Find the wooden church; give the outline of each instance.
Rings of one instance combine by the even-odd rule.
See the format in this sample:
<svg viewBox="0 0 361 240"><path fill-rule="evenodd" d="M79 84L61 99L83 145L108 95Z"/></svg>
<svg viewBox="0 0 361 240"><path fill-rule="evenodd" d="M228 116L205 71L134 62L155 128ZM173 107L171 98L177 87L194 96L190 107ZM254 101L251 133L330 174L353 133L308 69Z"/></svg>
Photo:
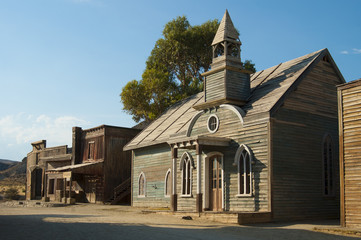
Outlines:
<svg viewBox="0 0 361 240"><path fill-rule="evenodd" d="M252 222L312 218L333 218L339 216L338 147L337 91L336 86L345 82L341 74L327 49L323 49L264 70L251 74L242 67L240 55L241 42L227 10L212 43L213 59L210 71L204 73L204 91L173 105L125 146L124 150L132 150L132 206L149 207L168 207L174 211L213 213L238 213L238 222L246 222L247 217L251 216Z"/></svg>

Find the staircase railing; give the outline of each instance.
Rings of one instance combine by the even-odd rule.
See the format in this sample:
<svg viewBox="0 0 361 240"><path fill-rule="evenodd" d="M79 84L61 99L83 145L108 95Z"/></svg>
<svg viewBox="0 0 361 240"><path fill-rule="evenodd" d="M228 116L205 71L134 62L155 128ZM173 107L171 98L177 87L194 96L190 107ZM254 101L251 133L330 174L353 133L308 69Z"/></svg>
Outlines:
<svg viewBox="0 0 361 240"><path fill-rule="evenodd" d="M113 205L116 201L119 201L125 194L122 193L130 193L131 182L131 178L128 178L119 185L118 186L114 188L114 194L112 202Z"/></svg>

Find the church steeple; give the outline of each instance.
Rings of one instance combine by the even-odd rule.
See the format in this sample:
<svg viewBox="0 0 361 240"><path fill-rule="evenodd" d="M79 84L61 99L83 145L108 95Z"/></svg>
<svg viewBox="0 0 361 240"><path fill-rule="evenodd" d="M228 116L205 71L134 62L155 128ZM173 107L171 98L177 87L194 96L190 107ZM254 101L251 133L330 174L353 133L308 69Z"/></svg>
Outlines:
<svg viewBox="0 0 361 240"><path fill-rule="evenodd" d="M233 23L229 15L228 10L226 10L224 15L221 21L213 41L211 45L215 45L226 40L236 41L238 40L239 42L239 35L233 24Z"/></svg>
<svg viewBox="0 0 361 240"><path fill-rule="evenodd" d="M212 43L213 58L212 65L211 64L212 69L223 65L227 65L237 67L241 67L240 48L242 43L239 39L239 33L235 28L227 10L226 10L224 15L220 23L219 27Z"/></svg>
<svg viewBox="0 0 361 240"><path fill-rule="evenodd" d="M202 74L204 77L204 95L205 102L196 105L194 108L199 110L203 109L216 107L222 104L232 104L242 106L245 104L250 94L250 75L247 70L243 69L240 54L240 47L242 44L239 38L239 33L235 28L227 10L226 10L212 43L213 56L211 66L211 70Z"/></svg>

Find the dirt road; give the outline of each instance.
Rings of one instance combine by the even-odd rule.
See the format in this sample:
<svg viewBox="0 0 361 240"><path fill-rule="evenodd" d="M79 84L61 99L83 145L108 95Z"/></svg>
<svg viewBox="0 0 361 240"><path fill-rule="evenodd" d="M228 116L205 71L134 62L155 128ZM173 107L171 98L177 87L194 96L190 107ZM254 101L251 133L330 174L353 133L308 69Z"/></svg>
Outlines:
<svg viewBox="0 0 361 240"><path fill-rule="evenodd" d="M316 223L308 224L297 224L293 223L283 224L263 224L243 226L228 224L221 224L202 220L184 220L179 217L142 212L141 209L136 209L125 206L115 206L93 205L78 205L63 207L44 208L40 207L8 207L0 205L0 240L17 239L50 239L83 240L99 239L104 240L119 239L123 240L132 239L140 240L145 239L149 240L154 239L173 239L205 239L210 240L239 239L253 240L274 239L280 240L285 239L290 239L294 240L301 239L334 239L343 240L356 238L334 235L316 232L312 231L313 227L321 225ZM334 222L323 222L323 224L338 224Z"/></svg>

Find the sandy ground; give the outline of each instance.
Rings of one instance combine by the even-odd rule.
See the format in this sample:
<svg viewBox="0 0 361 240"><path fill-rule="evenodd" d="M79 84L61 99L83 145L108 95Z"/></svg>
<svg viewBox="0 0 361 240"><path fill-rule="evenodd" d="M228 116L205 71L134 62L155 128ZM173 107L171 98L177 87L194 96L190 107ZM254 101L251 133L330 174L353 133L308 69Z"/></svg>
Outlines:
<svg viewBox="0 0 361 240"><path fill-rule="evenodd" d="M161 239L204 239L211 240L215 239L219 240L228 239L247 239L252 240L275 239L279 240L286 239L334 239L343 240L356 238L329 234L312 231L313 227L333 226L337 226L338 223L334 221L325 221L321 223L314 222L304 223L280 223L260 224L243 226L232 224L222 224L198 219L190 220L184 220L180 217L150 213L144 213L141 209L133 208L126 206L115 206L86 204L61 207L44 208L40 207L7 207L0 203L0 240L17 239L51 239L83 240L100 239L104 240L113 239L119 239L123 240L132 239L142 240Z"/></svg>

